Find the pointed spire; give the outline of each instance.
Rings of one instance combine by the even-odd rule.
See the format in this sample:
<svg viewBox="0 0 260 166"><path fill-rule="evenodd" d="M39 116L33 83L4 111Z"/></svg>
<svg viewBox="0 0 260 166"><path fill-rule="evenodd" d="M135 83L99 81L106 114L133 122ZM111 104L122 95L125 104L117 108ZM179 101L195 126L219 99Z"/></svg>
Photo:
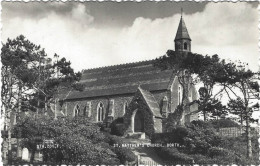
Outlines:
<svg viewBox="0 0 260 166"><path fill-rule="evenodd" d="M191 39L190 37L184 21L182 17L182 8L181 11L181 17L178 28L174 42L175 41L181 39L186 39L191 40Z"/></svg>

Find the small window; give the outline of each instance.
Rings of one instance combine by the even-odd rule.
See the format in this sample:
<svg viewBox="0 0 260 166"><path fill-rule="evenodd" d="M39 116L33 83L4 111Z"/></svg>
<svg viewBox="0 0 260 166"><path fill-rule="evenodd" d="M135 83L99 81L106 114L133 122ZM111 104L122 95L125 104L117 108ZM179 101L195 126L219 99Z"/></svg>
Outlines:
<svg viewBox="0 0 260 166"><path fill-rule="evenodd" d="M186 41L184 44L184 50L187 50L187 46L188 48Z"/></svg>
<svg viewBox="0 0 260 166"><path fill-rule="evenodd" d="M80 106L78 105L76 105L74 112L74 117L76 117L80 115Z"/></svg>
<svg viewBox="0 0 260 166"><path fill-rule="evenodd" d="M105 114L104 107L102 103L99 103L97 109L98 116L97 117L97 121L99 122L104 120L105 118Z"/></svg>
<svg viewBox="0 0 260 166"><path fill-rule="evenodd" d="M128 105L128 104L129 103L125 102L123 108L123 114L122 114L124 117L126 110L127 112Z"/></svg>
<svg viewBox="0 0 260 166"><path fill-rule="evenodd" d="M181 105L182 103L182 89L180 85L178 88L178 104Z"/></svg>
<svg viewBox="0 0 260 166"><path fill-rule="evenodd" d="M88 114L87 106L85 106L83 112L83 116L87 116Z"/></svg>

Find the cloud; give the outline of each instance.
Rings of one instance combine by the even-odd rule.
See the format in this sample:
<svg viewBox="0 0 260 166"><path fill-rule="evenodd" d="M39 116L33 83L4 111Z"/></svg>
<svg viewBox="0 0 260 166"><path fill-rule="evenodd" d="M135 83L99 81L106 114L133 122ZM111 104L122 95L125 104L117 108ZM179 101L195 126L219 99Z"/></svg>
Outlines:
<svg viewBox="0 0 260 166"><path fill-rule="evenodd" d="M87 25L93 22L94 18L93 16L89 15L89 10L88 12L83 4L78 4L77 7L73 8L71 12L72 18L73 19L78 23L82 23Z"/></svg>
<svg viewBox="0 0 260 166"><path fill-rule="evenodd" d="M136 18L130 26L120 26L111 28L107 26L97 28L91 25L95 22L95 17L91 15L83 4L74 5L69 14L62 14L52 11L47 13L42 17L38 19L31 19L27 17L13 17L3 23L2 38L5 41L7 37L14 38L21 34L25 35L31 41L42 46L51 57L55 53L72 61L72 66L77 70L79 70L107 65L112 65L136 61L153 59L162 55L169 49L174 49L174 45L173 41L176 33L180 17L179 14L164 18L156 19L151 19L140 17ZM258 69L257 65L258 53L258 20L257 9L246 3L208 3L203 12L199 12L189 15L184 15L185 22L192 39L192 52L212 55L217 53L221 58L238 59L249 63L251 68L254 70Z"/></svg>

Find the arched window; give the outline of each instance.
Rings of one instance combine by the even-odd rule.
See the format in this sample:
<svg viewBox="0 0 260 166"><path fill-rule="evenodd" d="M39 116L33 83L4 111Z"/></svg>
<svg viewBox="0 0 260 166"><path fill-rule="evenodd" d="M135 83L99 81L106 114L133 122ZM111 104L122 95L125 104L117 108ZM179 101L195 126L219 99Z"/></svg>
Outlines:
<svg viewBox="0 0 260 166"><path fill-rule="evenodd" d="M162 101L162 107L161 112L163 116L167 117L168 109L168 100L167 96L164 96L163 100Z"/></svg>
<svg viewBox="0 0 260 166"><path fill-rule="evenodd" d="M178 91L178 104L181 105L182 101L182 89L180 85L179 84Z"/></svg>
<svg viewBox="0 0 260 166"><path fill-rule="evenodd" d="M74 110L74 117L76 117L80 115L80 106L78 105L77 104Z"/></svg>
<svg viewBox="0 0 260 166"><path fill-rule="evenodd" d="M126 111L127 111L128 105L128 103L126 101L123 106L123 112L122 116L124 116Z"/></svg>
<svg viewBox="0 0 260 166"><path fill-rule="evenodd" d="M188 48L186 41L184 44L184 50L187 50Z"/></svg>
<svg viewBox="0 0 260 166"><path fill-rule="evenodd" d="M103 103L99 103L97 107L97 121L99 122L104 120L105 118L105 112Z"/></svg>
<svg viewBox="0 0 260 166"><path fill-rule="evenodd" d="M88 106L85 106L83 110L83 116L87 116L88 114L87 110L88 112L87 107Z"/></svg>

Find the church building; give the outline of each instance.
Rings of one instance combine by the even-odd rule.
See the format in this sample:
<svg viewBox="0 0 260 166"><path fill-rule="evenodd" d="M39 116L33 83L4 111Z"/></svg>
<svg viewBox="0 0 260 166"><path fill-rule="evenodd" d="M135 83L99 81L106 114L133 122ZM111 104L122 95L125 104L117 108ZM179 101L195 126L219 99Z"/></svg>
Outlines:
<svg viewBox="0 0 260 166"><path fill-rule="evenodd" d="M173 70L162 70L154 65L155 60L151 60L145 61L97 68L85 70L82 72L82 76L80 83L84 84L84 91L71 91L66 93L60 100L62 103L61 112L66 116L72 117L81 116L87 116L94 122L102 122L108 126L114 120L120 117L124 117L124 123L128 133L143 132L149 135L153 133L159 133L164 131L163 119L167 118L169 113L173 113L178 105L181 103L183 94L182 87L178 81L176 74ZM190 52L191 50L191 39L185 24L183 18L181 17L175 39L175 51ZM190 102L197 99L196 88L190 85L188 97ZM189 117L188 122L197 119L197 113ZM191 106L189 110L191 112L197 110L197 106Z"/></svg>

